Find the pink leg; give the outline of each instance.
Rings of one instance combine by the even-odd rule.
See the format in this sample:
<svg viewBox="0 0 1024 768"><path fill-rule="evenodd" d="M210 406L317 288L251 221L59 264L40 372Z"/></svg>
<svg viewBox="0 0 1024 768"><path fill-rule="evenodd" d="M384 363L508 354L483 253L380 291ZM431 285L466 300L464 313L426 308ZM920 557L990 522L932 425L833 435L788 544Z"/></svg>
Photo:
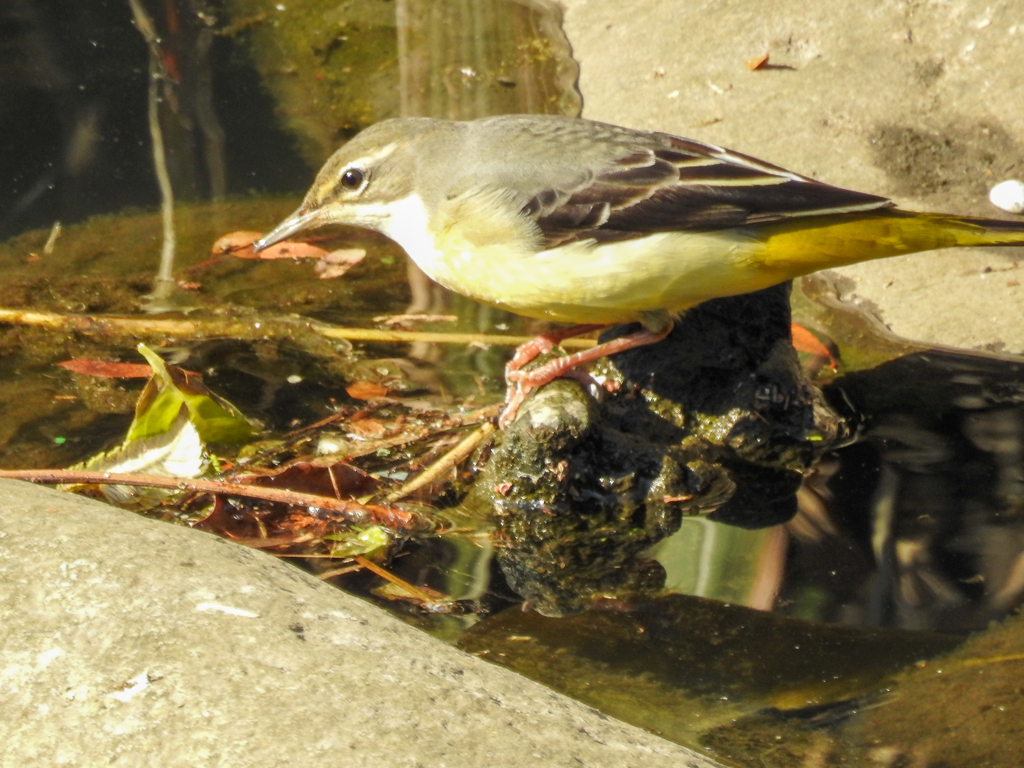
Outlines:
<svg viewBox="0 0 1024 768"><path fill-rule="evenodd" d="M520 347L506 368L506 379L510 386L506 399L506 408L497 421L501 429L511 420L529 392L538 387L548 383L574 368L612 354L661 341L668 335L672 328L672 322L664 329L657 332L643 330L571 355L554 359L530 371L521 371L521 367L544 351L550 350L554 342L550 340L552 336L557 336L557 341L586 332L600 326L576 326L565 331L535 338ZM525 359L520 360L520 351L532 345L532 349L526 352Z"/></svg>
<svg viewBox="0 0 1024 768"><path fill-rule="evenodd" d="M552 331L539 335L518 347L506 367L506 375L513 371L517 371L541 354L548 352L556 345L565 339L575 337L607 326L599 324L580 324L565 329Z"/></svg>
<svg viewBox="0 0 1024 768"><path fill-rule="evenodd" d="M505 368L506 380L508 386L506 396L506 407L499 419L499 428L503 428L514 415L532 387L525 389L517 383L513 383L515 376L523 366L527 365L539 355L546 353L563 340L605 327L599 324L580 324L565 329L552 331L539 335L518 347Z"/></svg>

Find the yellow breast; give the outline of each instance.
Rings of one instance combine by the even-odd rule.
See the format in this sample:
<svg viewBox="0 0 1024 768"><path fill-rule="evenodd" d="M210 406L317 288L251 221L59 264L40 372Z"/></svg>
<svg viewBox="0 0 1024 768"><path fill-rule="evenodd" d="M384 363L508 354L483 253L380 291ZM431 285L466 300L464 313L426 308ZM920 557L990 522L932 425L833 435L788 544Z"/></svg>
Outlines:
<svg viewBox="0 0 1024 768"><path fill-rule="evenodd" d="M587 240L545 250L538 246L539 235L528 219L507 213L511 207L476 195L470 200L457 200L429 220L418 197L402 200L401 224L387 231L431 278L454 291L481 302L527 316L576 323L615 323L639 320L644 313L663 311L675 314L712 298L758 290L779 281L759 259L765 246L740 229L692 233L660 233L632 240L600 244Z"/></svg>

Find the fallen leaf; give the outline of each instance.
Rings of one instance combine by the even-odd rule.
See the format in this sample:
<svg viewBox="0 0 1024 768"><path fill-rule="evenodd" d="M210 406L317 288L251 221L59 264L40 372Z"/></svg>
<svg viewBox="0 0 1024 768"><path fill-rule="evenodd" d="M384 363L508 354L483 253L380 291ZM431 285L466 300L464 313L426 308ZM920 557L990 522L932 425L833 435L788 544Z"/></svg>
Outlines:
<svg viewBox="0 0 1024 768"><path fill-rule="evenodd" d="M836 370L837 366L837 362L826 346L820 341L809 331L801 326L796 324L791 324L792 345L798 351L807 353L827 360L831 369Z"/></svg>
<svg viewBox="0 0 1024 768"><path fill-rule="evenodd" d="M350 397L359 400L372 400L386 397L389 389L379 384L364 380L358 380L346 388L346 391Z"/></svg>
<svg viewBox="0 0 1024 768"><path fill-rule="evenodd" d="M149 378L152 374L152 368L146 364L136 364L84 358L76 358L56 364L76 373L109 378Z"/></svg>
<svg viewBox="0 0 1024 768"><path fill-rule="evenodd" d="M387 431L385 424L379 420L371 418L366 418L356 421L347 422L346 426L349 432L363 438L373 439L382 437Z"/></svg>
<svg viewBox="0 0 1024 768"><path fill-rule="evenodd" d="M235 482L266 487L281 488L305 493L338 498L350 498L371 494L377 489L378 481L364 471L346 463L332 460L325 462L312 462L298 460L275 471L241 473L232 478Z"/></svg>
<svg viewBox="0 0 1024 768"><path fill-rule="evenodd" d="M314 269L319 279L334 279L342 276L353 266L361 261L366 255L365 249L356 248L352 249L340 249L328 253L315 265Z"/></svg>
<svg viewBox="0 0 1024 768"><path fill-rule="evenodd" d="M280 259L298 259L302 258L325 259L329 252L322 248L308 243L285 241L271 246L250 257L240 256L244 258L255 258L267 260ZM235 256L240 257L236 252Z"/></svg>
<svg viewBox="0 0 1024 768"><path fill-rule="evenodd" d="M769 59L769 54L751 57L745 60L744 65L748 70L753 71L758 70L768 63Z"/></svg>
<svg viewBox="0 0 1024 768"><path fill-rule="evenodd" d="M233 405L218 397L203 385L198 375L174 366L168 366L157 354L140 343L137 350L149 362L152 376L137 401L135 416L128 432L127 442L163 433L169 429L183 407L188 411L189 417L204 442L242 443L252 435L253 427Z"/></svg>
<svg viewBox="0 0 1024 768"><path fill-rule="evenodd" d="M291 258L290 259L308 258L323 259L327 257L329 252L322 248L305 242L291 241L285 241L268 247L258 253L253 250L254 243L262 237L262 233L253 231L237 231L223 236L215 241L211 249L211 256L230 255L238 258L268 260Z"/></svg>
<svg viewBox="0 0 1024 768"><path fill-rule="evenodd" d="M211 249L211 255L221 255L230 254L234 255L235 251L247 249L251 252L253 244L262 237L262 233L253 231L237 231L225 235L217 239L214 243ZM256 258L255 253L248 258Z"/></svg>

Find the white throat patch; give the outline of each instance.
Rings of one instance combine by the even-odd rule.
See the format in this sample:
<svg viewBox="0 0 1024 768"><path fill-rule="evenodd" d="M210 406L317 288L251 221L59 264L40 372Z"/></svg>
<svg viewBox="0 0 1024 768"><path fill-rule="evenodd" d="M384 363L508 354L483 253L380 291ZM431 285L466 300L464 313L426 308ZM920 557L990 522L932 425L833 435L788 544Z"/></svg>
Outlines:
<svg viewBox="0 0 1024 768"><path fill-rule="evenodd" d="M431 272L429 266L438 256L436 240L429 227L429 218L422 200L415 192L406 197L395 201L360 206L360 214L376 222L376 229L400 245L413 260L427 273Z"/></svg>

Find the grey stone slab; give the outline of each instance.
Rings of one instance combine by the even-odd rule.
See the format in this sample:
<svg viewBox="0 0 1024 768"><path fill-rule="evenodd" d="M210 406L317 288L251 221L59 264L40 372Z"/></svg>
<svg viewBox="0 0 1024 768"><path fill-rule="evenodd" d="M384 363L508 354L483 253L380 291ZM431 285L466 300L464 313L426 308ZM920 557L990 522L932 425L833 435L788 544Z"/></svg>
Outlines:
<svg viewBox="0 0 1024 768"><path fill-rule="evenodd" d="M432 639L369 604L344 593L271 556L184 527L148 520L91 500L19 482L0 479L0 763L4 766L278 766L291 764L458 767L465 766L705 766L714 764L679 746L608 717L548 689Z"/></svg>

